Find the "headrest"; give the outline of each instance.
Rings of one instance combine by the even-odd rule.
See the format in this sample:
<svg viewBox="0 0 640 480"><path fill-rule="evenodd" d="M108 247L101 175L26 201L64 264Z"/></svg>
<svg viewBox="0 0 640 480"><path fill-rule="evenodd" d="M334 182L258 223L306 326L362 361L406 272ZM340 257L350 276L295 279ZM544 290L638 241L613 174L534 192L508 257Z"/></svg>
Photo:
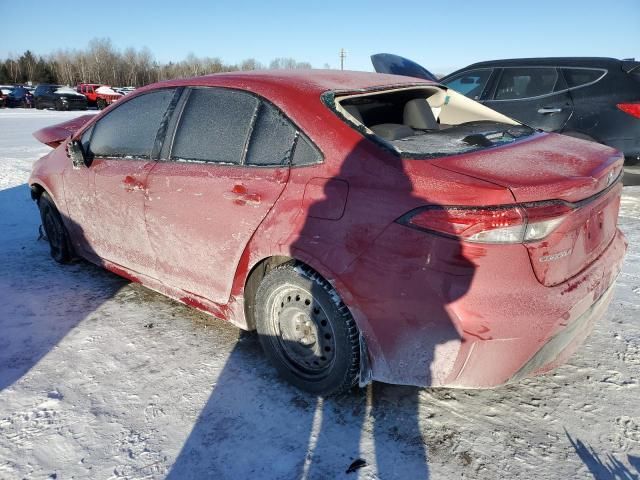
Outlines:
<svg viewBox="0 0 640 480"><path fill-rule="evenodd" d="M438 125L431 109L426 99L422 98L418 98L407 102L404 108L403 120L404 124L414 129L425 130L438 130Z"/></svg>

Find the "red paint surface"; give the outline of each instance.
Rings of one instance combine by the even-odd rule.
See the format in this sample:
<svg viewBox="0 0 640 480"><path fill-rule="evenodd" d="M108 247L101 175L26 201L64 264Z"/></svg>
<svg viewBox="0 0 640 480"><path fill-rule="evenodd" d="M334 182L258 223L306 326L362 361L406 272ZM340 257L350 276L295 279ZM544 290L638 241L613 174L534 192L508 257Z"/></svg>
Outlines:
<svg viewBox="0 0 640 480"><path fill-rule="evenodd" d="M492 386L507 382L547 341L581 315L614 281L625 251L625 242L616 225L620 188L575 210L554 235L534 244L493 245L468 243L408 228L395 222L412 209L426 205L487 206L560 199L573 202L585 199L603 189L610 172L621 168L621 158L607 147L549 134L539 134L507 146L433 160L398 159L350 128L321 102L320 95L327 90L346 91L418 83L410 78L366 73L281 71L225 74L162 83L144 88L123 99L123 103L145 91L167 85L223 86L247 90L267 98L282 110L316 143L326 158L322 164L295 168L255 168L212 164L109 160L96 160L89 168L73 169L63 146L35 164L30 184L39 184L49 191L63 214L77 249L85 257L189 305L244 326L243 291L248 274L259 261L274 255L287 255L308 264L331 282L353 314L366 341L374 380L419 385ZM535 264L538 258L572 247L572 254L549 265ZM538 371L542 372L563 360L585 336L581 333L562 354ZM53 126L37 133L42 141L60 140L60 127ZM589 320L589 326L603 313L601 308Z"/></svg>

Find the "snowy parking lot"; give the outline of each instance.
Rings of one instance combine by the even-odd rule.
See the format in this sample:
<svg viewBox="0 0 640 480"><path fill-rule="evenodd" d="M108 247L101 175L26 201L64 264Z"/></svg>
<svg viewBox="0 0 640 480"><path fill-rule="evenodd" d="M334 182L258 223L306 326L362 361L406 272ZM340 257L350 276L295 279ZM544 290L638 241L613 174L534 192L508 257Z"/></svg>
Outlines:
<svg viewBox="0 0 640 480"><path fill-rule="evenodd" d="M611 308L570 362L553 373L494 390L437 390L374 384L363 392L322 400L299 391L280 380L264 358L254 334L240 334L237 329L82 261L64 267L51 260L46 242L38 239L39 216L26 184L33 161L49 150L30 135L37 129L87 113L0 109L0 479L43 478L165 478L348 479L559 478L640 479L640 187L625 187L619 221L630 245ZM359 458L366 464L350 474L346 470Z"/></svg>

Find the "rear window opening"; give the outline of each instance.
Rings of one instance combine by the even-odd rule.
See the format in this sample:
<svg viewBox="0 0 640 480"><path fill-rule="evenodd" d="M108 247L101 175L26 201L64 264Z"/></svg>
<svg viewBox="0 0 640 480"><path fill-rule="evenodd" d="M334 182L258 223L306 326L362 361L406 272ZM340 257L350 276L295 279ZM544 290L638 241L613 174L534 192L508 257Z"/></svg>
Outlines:
<svg viewBox="0 0 640 480"><path fill-rule="evenodd" d="M452 90L437 86L413 87L351 95L337 96L333 99L334 107L348 122L374 140L402 156L426 158L457 154L510 143L521 137L533 134L533 129L476 102Z"/></svg>

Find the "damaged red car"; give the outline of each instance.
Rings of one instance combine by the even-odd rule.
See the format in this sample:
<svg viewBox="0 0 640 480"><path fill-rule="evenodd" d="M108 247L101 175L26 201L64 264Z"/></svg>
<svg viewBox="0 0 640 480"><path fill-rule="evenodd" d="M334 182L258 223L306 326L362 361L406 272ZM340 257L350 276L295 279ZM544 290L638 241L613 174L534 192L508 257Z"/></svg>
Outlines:
<svg viewBox="0 0 640 480"><path fill-rule="evenodd" d="M223 74L165 82L142 88L93 117L83 117L36 132L35 137L56 148L35 163L29 183L55 260L65 263L78 256L246 330L257 330L264 351L284 377L305 390L326 395L375 381L424 386L493 387L550 370L567 359L607 308L627 244L617 225L623 158L619 152L598 144L534 130L436 83L401 76L337 71L266 71Z"/></svg>

